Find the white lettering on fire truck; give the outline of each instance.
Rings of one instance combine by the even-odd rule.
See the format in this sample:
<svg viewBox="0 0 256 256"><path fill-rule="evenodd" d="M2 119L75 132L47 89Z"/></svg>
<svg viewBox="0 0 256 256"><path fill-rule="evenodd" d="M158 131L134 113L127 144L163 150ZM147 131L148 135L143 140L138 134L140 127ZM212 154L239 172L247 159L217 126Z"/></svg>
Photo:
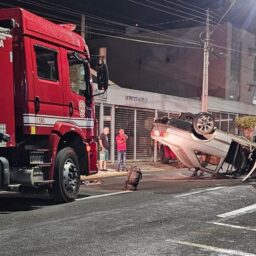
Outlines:
<svg viewBox="0 0 256 256"><path fill-rule="evenodd" d="M39 124L45 124L45 120L44 117L38 116L40 117L36 117L36 123Z"/></svg>
<svg viewBox="0 0 256 256"><path fill-rule="evenodd" d="M0 47L4 48L2 47L4 47L4 40L2 39L0 39Z"/></svg>

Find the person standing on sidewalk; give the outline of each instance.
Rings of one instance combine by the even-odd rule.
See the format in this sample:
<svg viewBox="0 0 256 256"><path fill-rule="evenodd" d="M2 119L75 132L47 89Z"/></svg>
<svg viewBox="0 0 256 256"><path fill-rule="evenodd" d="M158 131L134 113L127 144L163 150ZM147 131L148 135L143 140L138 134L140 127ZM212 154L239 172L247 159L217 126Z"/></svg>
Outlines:
<svg viewBox="0 0 256 256"><path fill-rule="evenodd" d="M108 171L106 165L106 163L109 157L109 138L108 140L109 128L107 127L105 127L99 137L100 151L100 170L103 171Z"/></svg>
<svg viewBox="0 0 256 256"><path fill-rule="evenodd" d="M126 163L126 151L127 147L126 142L128 138L128 137L125 133L123 129L121 129L120 128L119 133L116 137L117 151L117 171L125 171Z"/></svg>

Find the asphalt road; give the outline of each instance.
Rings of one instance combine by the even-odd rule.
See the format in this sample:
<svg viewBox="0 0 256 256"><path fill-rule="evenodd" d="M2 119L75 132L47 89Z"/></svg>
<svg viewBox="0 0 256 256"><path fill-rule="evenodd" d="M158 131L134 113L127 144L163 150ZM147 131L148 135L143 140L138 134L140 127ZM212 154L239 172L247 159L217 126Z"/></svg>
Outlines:
<svg viewBox="0 0 256 256"><path fill-rule="evenodd" d="M82 185L78 200L72 203L61 205L55 205L47 197L42 195L25 198L15 194L11 195L0 194L0 255L105 255L115 256L150 255L198 256L233 255L251 256L256 255L255 237L256 233L256 189L250 184L242 184L240 180L230 179L213 179L209 177L197 178L189 178L178 170L166 171L162 171L145 173L138 191L134 192L123 191L123 184L125 177L111 177L102 179L102 185Z"/></svg>

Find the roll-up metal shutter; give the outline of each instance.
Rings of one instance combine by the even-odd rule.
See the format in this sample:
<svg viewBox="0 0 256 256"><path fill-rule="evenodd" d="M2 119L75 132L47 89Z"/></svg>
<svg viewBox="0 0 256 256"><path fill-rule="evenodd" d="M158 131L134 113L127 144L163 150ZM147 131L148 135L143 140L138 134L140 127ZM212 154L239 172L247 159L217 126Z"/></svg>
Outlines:
<svg viewBox="0 0 256 256"><path fill-rule="evenodd" d="M146 110L137 110L136 131L137 129L136 142L136 159L148 159L153 157L153 140L152 140L150 135L153 125L153 123L155 115L154 111Z"/></svg>
<svg viewBox="0 0 256 256"><path fill-rule="evenodd" d="M228 118L228 114L224 113L221 113L221 121L220 119L221 123L221 130L225 132L228 132L228 125L229 127L228 122L229 122Z"/></svg>
<svg viewBox="0 0 256 256"><path fill-rule="evenodd" d="M168 112L157 111L157 118L169 117L168 116Z"/></svg>
<svg viewBox="0 0 256 256"><path fill-rule="evenodd" d="M220 113L218 112L210 112L213 116L214 117L215 127L219 129L220 129Z"/></svg>
<svg viewBox="0 0 256 256"><path fill-rule="evenodd" d="M117 135L119 130L120 129L124 129L126 135L127 134L128 135L127 148L127 159L129 160L133 160L134 158L134 112L135 110L134 109L124 108L119 107L115 109L115 135ZM115 147L115 160L117 157L117 152Z"/></svg>
<svg viewBox="0 0 256 256"><path fill-rule="evenodd" d="M100 133L100 106L99 105L95 105L95 117L97 125L97 130L99 136Z"/></svg>
<svg viewBox="0 0 256 256"><path fill-rule="evenodd" d="M103 121L104 127L108 127L109 129L109 134L108 136L110 149L109 147L109 157L111 154L111 107L107 106L104 106L104 123Z"/></svg>
<svg viewBox="0 0 256 256"><path fill-rule="evenodd" d="M99 125L100 119L100 106L99 105L95 105L95 117L97 120Z"/></svg>
<svg viewBox="0 0 256 256"><path fill-rule="evenodd" d="M234 114L229 114L229 132L233 134L236 134L237 132L237 130L235 126L235 121L236 115Z"/></svg>
<svg viewBox="0 0 256 256"><path fill-rule="evenodd" d="M181 113L179 112L169 112L169 116L168 114L169 118L179 118L179 117Z"/></svg>

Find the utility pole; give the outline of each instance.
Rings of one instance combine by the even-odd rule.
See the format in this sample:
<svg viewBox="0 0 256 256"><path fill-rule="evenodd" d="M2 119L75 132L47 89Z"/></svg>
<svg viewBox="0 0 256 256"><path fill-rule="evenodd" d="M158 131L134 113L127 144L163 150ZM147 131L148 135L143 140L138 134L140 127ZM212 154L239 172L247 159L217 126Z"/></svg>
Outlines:
<svg viewBox="0 0 256 256"><path fill-rule="evenodd" d="M85 15L81 15L81 35L85 40Z"/></svg>
<svg viewBox="0 0 256 256"><path fill-rule="evenodd" d="M208 110L208 90L209 72L209 61L210 43L210 16L209 9L207 9L206 12L206 29L205 33L206 33L204 41L204 55L203 72L203 76L202 93L201 104L202 104L201 108L202 112L207 112Z"/></svg>

